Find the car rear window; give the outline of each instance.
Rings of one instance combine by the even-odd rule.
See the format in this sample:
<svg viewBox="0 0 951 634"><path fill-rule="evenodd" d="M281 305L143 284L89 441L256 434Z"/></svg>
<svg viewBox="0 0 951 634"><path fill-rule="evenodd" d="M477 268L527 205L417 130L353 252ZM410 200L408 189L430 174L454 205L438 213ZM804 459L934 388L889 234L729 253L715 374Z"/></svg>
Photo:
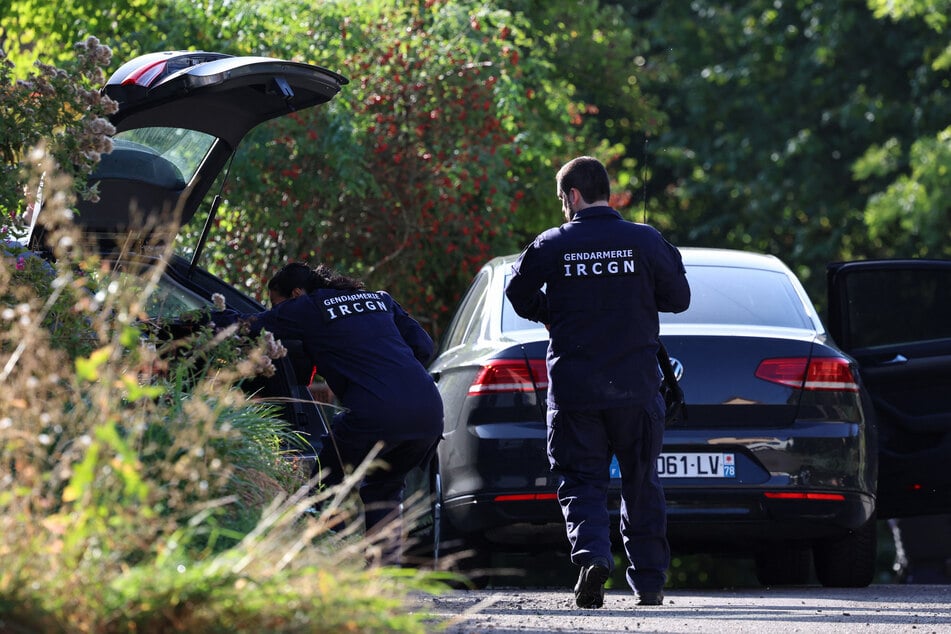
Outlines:
<svg viewBox="0 0 951 634"><path fill-rule="evenodd" d="M687 266L687 274L691 289L691 304L687 311L678 314L660 313L661 323L723 324L814 329L813 325L788 277L782 273L767 270L718 266ZM539 324L523 319L517 315L506 298L503 307L502 331L537 329Z"/></svg>
<svg viewBox="0 0 951 634"><path fill-rule="evenodd" d="M165 188L180 189L190 182L216 140L213 136L201 132L177 128L159 127L147 127L120 132L115 136L114 143L115 160L110 162L113 172L100 177L117 177L152 182Z"/></svg>
<svg viewBox="0 0 951 634"><path fill-rule="evenodd" d="M814 329L813 324L804 310L800 298L787 275L780 272L761 269L719 266L687 266L687 275L691 289L691 301L689 309L680 314L660 313L661 323L679 323L741 325Z"/></svg>

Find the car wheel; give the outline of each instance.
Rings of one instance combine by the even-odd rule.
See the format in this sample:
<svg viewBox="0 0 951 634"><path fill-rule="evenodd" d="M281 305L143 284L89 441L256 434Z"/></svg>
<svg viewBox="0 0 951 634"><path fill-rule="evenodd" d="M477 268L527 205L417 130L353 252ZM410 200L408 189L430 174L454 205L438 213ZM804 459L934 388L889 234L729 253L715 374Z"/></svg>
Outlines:
<svg viewBox="0 0 951 634"><path fill-rule="evenodd" d="M775 544L767 550L762 550L755 553L756 574L760 583L765 586L790 585L803 585L809 582L811 570L811 554L808 546L796 544L797 545Z"/></svg>
<svg viewBox="0 0 951 634"><path fill-rule="evenodd" d="M414 484L408 483L408 489L416 491L418 500L410 532L405 560L409 564L428 569L453 573L457 578L448 580L449 585L456 588L486 588L491 577L488 571L491 561L491 554L487 546L472 538L455 530L443 514L443 496L442 481L438 466L438 459L434 458L419 474L415 474Z"/></svg>
<svg viewBox="0 0 951 634"><path fill-rule="evenodd" d="M851 531L844 537L817 542L813 548L813 553L817 578L824 587L866 587L871 583L874 577L877 549L877 525L874 517L861 527Z"/></svg>
<svg viewBox="0 0 951 634"><path fill-rule="evenodd" d="M419 469L415 469L408 474L406 482L407 497L403 506L403 518L407 531L404 552L404 563L421 568L431 568L433 563L433 552L434 536L438 533L433 521L434 495L433 479L434 470L432 465L423 465Z"/></svg>
<svg viewBox="0 0 951 634"><path fill-rule="evenodd" d="M487 546L456 531L442 513L442 480L437 470L434 477L433 530L433 553L434 567L438 570L445 570L463 577L451 583L452 587L483 589L488 586L491 579L489 568L491 564L491 554Z"/></svg>

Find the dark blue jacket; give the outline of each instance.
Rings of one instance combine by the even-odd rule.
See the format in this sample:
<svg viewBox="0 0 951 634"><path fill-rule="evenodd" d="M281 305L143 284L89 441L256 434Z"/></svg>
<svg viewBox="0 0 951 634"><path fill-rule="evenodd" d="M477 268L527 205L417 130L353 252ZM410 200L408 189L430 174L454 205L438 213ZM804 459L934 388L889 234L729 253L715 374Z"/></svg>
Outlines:
<svg viewBox="0 0 951 634"><path fill-rule="evenodd" d="M312 293L284 301L267 311L248 315L227 311L213 313L212 318L216 325L223 326L245 319L255 333L266 329L278 339L301 340L306 353L341 404L349 410L335 421L356 434L386 440L437 437L442 433L443 403L433 380L424 366L433 354L433 342L429 335L388 293L381 291L344 291L320 289Z"/></svg>
<svg viewBox="0 0 951 634"><path fill-rule="evenodd" d="M550 338L547 360L549 376L548 406L555 409L603 408L644 404L657 396L661 378L656 357L659 333L658 311L681 312L689 307L690 291L679 251L650 226L626 221L612 207L600 206L579 210L571 221L541 233L520 256L505 292L518 315L548 325Z"/></svg>

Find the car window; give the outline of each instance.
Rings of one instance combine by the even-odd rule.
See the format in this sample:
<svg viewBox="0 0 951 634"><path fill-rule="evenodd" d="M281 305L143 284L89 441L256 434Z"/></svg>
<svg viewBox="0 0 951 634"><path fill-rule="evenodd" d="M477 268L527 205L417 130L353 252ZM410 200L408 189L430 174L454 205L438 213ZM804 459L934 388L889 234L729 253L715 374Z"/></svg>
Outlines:
<svg viewBox="0 0 951 634"><path fill-rule="evenodd" d="M481 314L489 281L489 275L483 271L477 275L463 299L450 327L446 341L446 347L454 347L470 341L477 337L480 320L475 317Z"/></svg>
<svg viewBox="0 0 951 634"><path fill-rule="evenodd" d="M696 266L686 268L691 288L691 303L688 310L678 314L660 313L661 323L673 323L732 324L813 329L813 324L804 311L798 295L786 275L773 271L731 267ZM518 316L506 298L503 307L502 332L539 328L539 324Z"/></svg>
<svg viewBox="0 0 951 634"><path fill-rule="evenodd" d="M162 319L167 320L177 318L189 311L210 306L208 301L163 276L156 289L149 297L145 305L145 309L148 315L154 319Z"/></svg>
<svg viewBox="0 0 951 634"><path fill-rule="evenodd" d="M185 313L198 309L210 307L210 302L204 298L176 282L166 275L162 275L143 303L144 311L150 318L168 320L181 317ZM114 270L104 274L94 271L86 276L88 289L93 293L102 294L113 292L115 288L126 288L140 295L146 292L151 281L149 272L138 274L123 269L119 264Z"/></svg>
<svg viewBox="0 0 951 634"><path fill-rule="evenodd" d="M660 313L661 323L727 324L812 329L814 325L805 312L796 291L786 274L769 270L719 266L687 266L687 275L691 290L691 301L688 310L678 314Z"/></svg>
<svg viewBox="0 0 951 634"><path fill-rule="evenodd" d="M160 180L155 183L168 188L167 180L175 173L183 181L182 186L190 181L200 166L216 139L212 136L198 131L166 127L147 127L120 132L114 138L114 147L113 154L118 154L115 164L125 170L132 169L142 178ZM130 174L119 174L118 176L129 178Z"/></svg>
<svg viewBox="0 0 951 634"><path fill-rule="evenodd" d="M503 332L530 330L539 328L542 324L523 318L517 314L507 297L503 295L502 320L501 328ZM507 287L512 274L507 274L503 288ZM541 289L544 291L546 287L544 284Z"/></svg>
<svg viewBox="0 0 951 634"><path fill-rule="evenodd" d="M853 349L869 348L916 342L932 341L951 338L951 269L906 268L902 269L876 269L851 272L845 281L849 314L848 324L849 340Z"/></svg>

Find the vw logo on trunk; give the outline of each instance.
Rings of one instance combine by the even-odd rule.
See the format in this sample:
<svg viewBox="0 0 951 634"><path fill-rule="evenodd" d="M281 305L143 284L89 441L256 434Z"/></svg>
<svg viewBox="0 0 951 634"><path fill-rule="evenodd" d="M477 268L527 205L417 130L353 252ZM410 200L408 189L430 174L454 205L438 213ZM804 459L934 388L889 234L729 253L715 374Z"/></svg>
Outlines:
<svg viewBox="0 0 951 634"><path fill-rule="evenodd" d="M680 381L684 373L683 364L677 359L673 357L670 357L670 363L675 377L678 382Z"/></svg>

